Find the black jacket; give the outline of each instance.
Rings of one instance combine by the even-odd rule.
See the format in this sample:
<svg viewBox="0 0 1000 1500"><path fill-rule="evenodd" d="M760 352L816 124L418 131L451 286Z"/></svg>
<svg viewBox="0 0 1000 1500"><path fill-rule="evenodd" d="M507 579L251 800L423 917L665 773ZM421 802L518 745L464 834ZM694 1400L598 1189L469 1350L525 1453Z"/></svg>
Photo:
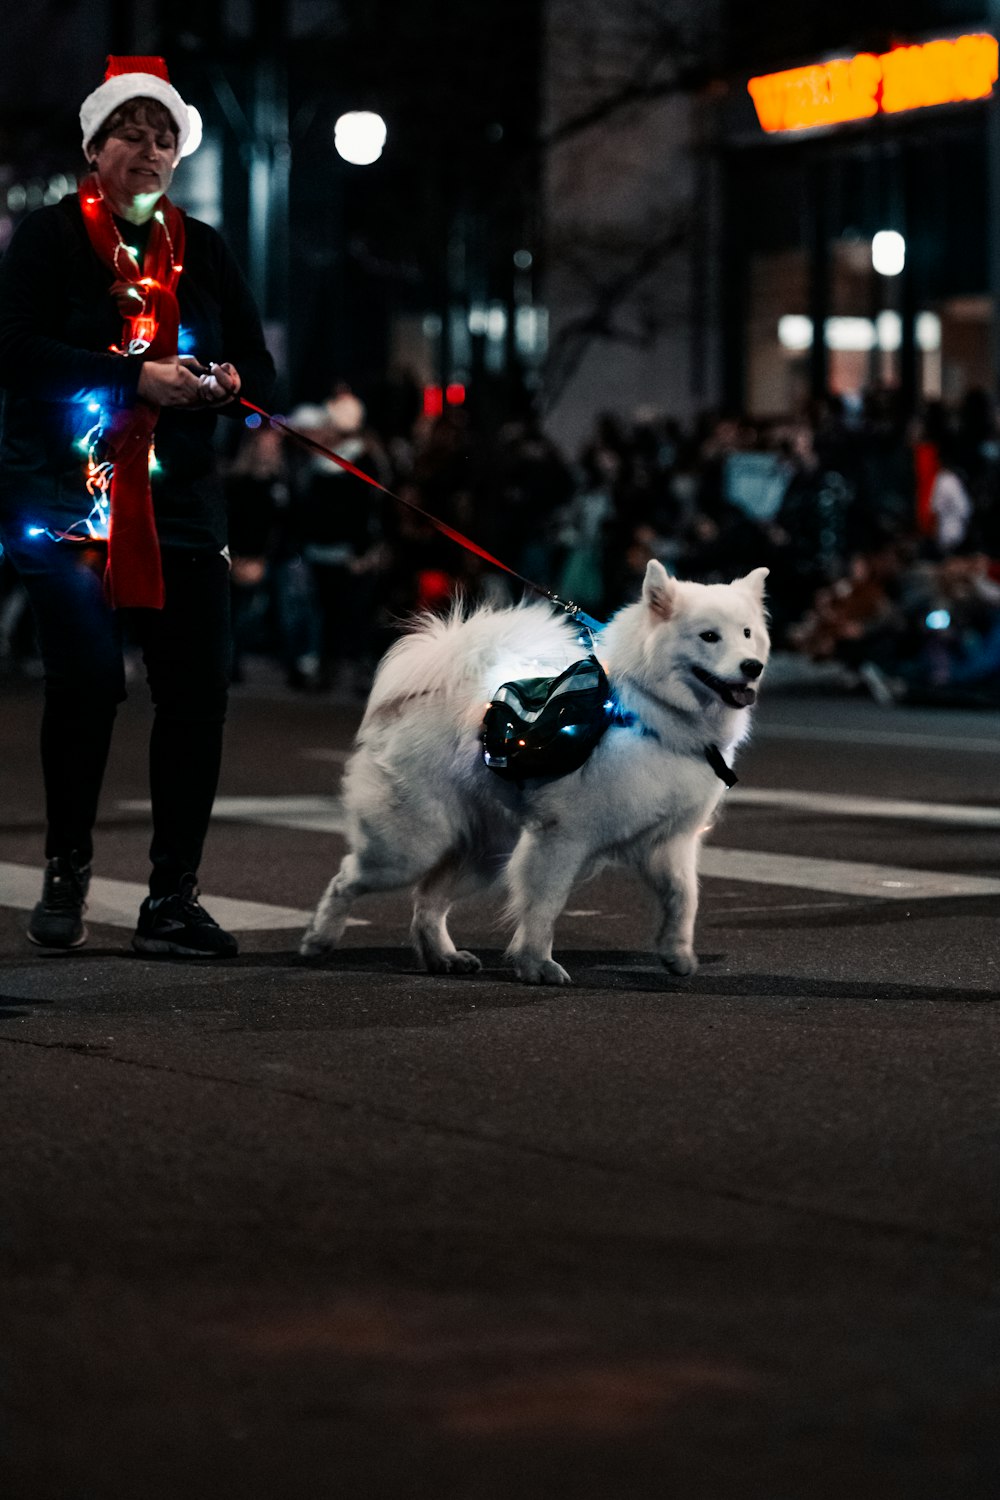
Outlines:
<svg viewBox="0 0 1000 1500"><path fill-rule="evenodd" d="M0 384L6 388L3 435L0 441L0 526L9 534L12 528L39 526L64 530L90 512L80 441L98 419L95 409L134 405L142 358L111 354L108 347L122 343L123 320L110 290L112 277L90 244L75 194L33 213L20 224L0 264ZM274 367L248 285L221 237L208 225L187 216L184 267L177 290L181 323L180 352L194 354L202 363L230 361L240 373L246 397L266 407L274 383ZM215 466L215 412L163 408L153 437L158 466L152 477L153 505L162 544L219 548L226 542L225 501ZM220 411L238 419L242 409L234 402Z"/></svg>

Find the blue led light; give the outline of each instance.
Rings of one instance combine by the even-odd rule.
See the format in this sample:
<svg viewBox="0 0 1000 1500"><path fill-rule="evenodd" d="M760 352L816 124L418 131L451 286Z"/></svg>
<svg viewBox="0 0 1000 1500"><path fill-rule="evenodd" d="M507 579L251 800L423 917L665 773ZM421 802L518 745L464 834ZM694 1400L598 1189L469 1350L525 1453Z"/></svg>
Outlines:
<svg viewBox="0 0 1000 1500"><path fill-rule="evenodd" d="M262 422L262 418L257 413L252 413L245 418L245 426L250 429L255 429L261 426Z"/></svg>
<svg viewBox="0 0 1000 1500"><path fill-rule="evenodd" d="M928 628L932 630L943 630L948 628L951 623L951 617L948 610L941 608L929 612L925 619L925 623Z"/></svg>
<svg viewBox="0 0 1000 1500"><path fill-rule="evenodd" d="M26 533L29 538L34 538L45 534L45 528L37 526L30 526L26 529Z"/></svg>

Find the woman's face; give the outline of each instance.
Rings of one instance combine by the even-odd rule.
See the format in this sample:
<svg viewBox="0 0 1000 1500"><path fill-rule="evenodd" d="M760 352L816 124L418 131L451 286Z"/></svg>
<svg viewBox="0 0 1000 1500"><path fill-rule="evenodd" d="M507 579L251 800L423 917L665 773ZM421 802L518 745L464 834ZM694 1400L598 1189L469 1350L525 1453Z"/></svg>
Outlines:
<svg viewBox="0 0 1000 1500"><path fill-rule="evenodd" d="M127 121L113 131L93 158L103 191L115 211L124 216L135 210L148 218L158 200L169 188L176 162L177 138L173 130L153 128L143 116L133 121Z"/></svg>

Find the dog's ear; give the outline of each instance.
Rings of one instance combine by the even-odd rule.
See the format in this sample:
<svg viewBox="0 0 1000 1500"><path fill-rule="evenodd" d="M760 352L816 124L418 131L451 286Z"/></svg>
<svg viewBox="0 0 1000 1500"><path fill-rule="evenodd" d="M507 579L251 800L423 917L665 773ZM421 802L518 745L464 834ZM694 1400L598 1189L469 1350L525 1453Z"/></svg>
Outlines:
<svg viewBox="0 0 1000 1500"><path fill-rule="evenodd" d="M676 610L676 582L657 559L651 559L648 563L643 585L642 598L651 611L665 621L671 618Z"/></svg>
<svg viewBox="0 0 1000 1500"><path fill-rule="evenodd" d="M767 567L758 567L742 578L734 580L735 584L751 591L758 599L763 600L764 590L764 582L770 571Z"/></svg>

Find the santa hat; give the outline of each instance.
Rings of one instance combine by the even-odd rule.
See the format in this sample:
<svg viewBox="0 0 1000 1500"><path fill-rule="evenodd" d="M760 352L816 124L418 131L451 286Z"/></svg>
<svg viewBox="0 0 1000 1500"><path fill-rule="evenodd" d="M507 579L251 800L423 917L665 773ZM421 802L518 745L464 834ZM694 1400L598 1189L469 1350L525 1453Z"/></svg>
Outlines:
<svg viewBox="0 0 1000 1500"><path fill-rule="evenodd" d="M104 81L84 101L80 110L80 121L83 133L83 148L86 153L91 142L104 123L119 106L134 98L145 97L154 99L166 107L176 122L178 138L178 158L191 154L202 141L202 120L197 109L186 104L170 82L164 58L152 56L109 56Z"/></svg>

